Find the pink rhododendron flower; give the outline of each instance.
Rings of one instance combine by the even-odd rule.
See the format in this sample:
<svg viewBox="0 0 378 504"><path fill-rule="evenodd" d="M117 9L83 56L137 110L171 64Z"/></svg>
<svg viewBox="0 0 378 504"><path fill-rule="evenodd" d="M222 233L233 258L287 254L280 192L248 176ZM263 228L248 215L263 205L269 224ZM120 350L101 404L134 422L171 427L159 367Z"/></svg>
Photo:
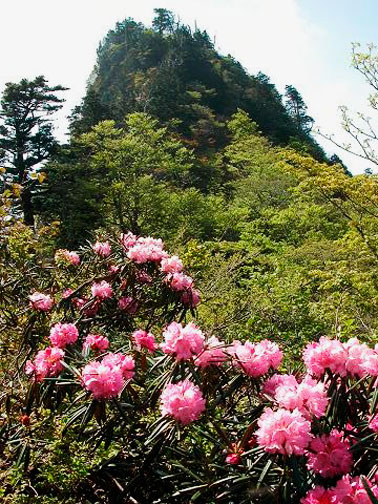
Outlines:
<svg viewBox="0 0 378 504"><path fill-rule="evenodd" d="M346 376L346 361L348 357L348 353L341 342L337 340L331 340L325 337L321 337L319 342L309 343L306 347L303 354L303 359L307 367L309 373L315 376L322 376L327 369L333 373L342 376Z"/></svg>
<svg viewBox="0 0 378 504"><path fill-rule="evenodd" d="M92 248L96 254L101 256L104 257L108 257L111 253L112 249L110 244L108 241L104 242L96 241L96 242L93 246L92 244Z"/></svg>
<svg viewBox="0 0 378 504"><path fill-rule="evenodd" d="M199 354L203 349L205 338L202 332L195 324L191 323L187 324L184 328L180 323L173 322L163 331L164 342L160 345L164 353L175 356L177 360L186 360L192 358L194 354Z"/></svg>
<svg viewBox="0 0 378 504"><path fill-rule="evenodd" d="M49 311L52 307L54 305L54 301L50 295L46 295L42 293L38 292L35 292L29 296L30 303L30 307L35 310L42 311Z"/></svg>
<svg viewBox="0 0 378 504"><path fill-rule="evenodd" d="M278 346L268 340L264 340L258 343L252 343L248 341L243 344L238 341L234 341L228 352L235 358L235 365L240 368L248 375L254 377L260 377L267 373L271 368L276 369L280 364L283 356Z"/></svg>
<svg viewBox="0 0 378 504"><path fill-rule="evenodd" d="M161 266L160 268L162 272L169 274L178 273L182 271L183 270L183 266L182 262L179 258L178 256L170 256L172 257L163 258L161 262Z"/></svg>
<svg viewBox="0 0 378 504"><path fill-rule="evenodd" d="M52 377L56 376L63 370L63 366L61 362L65 354L64 351L59 348L51 347L47 347L47 348L38 352L35 357L33 362L29 360L26 364L25 371L27 375L33 375L36 381L41 382L47 377Z"/></svg>
<svg viewBox="0 0 378 504"><path fill-rule="evenodd" d="M138 302L133 298L129 296L125 296L127 297L123 297L118 300L118 306L121 310L125 311L131 315L135 314L137 312L138 308Z"/></svg>
<svg viewBox="0 0 378 504"><path fill-rule="evenodd" d="M198 290L190 288L190 289L186 290L182 293L180 298L181 300L184 305L189 307L194 308L200 303L200 294Z"/></svg>
<svg viewBox="0 0 378 504"><path fill-rule="evenodd" d="M318 486L311 490L307 493L305 497L300 500L300 504L337 504L334 498L334 494L332 490L323 488L323 487Z"/></svg>
<svg viewBox="0 0 378 504"><path fill-rule="evenodd" d="M324 415L329 402L326 389L324 384L316 381L307 375L299 384L295 378L290 380L286 378L286 383L278 384L275 390L274 398L280 406L291 410L298 409L306 418L310 418L312 415L318 418Z"/></svg>
<svg viewBox="0 0 378 504"><path fill-rule="evenodd" d="M172 290L180 292L183 291L188 290L192 290L193 284L193 280L190 276L186 275L183 273L172 273L174 274L169 274L166 278L166 282L167 282Z"/></svg>
<svg viewBox="0 0 378 504"><path fill-rule="evenodd" d="M69 298L74 292L74 290L70 288L68 288L64 290L62 294L62 298L65 299Z"/></svg>
<svg viewBox="0 0 378 504"><path fill-rule="evenodd" d="M108 270L110 274L116 274L120 271L120 267L113 264L109 266Z"/></svg>
<svg viewBox="0 0 378 504"><path fill-rule="evenodd" d="M311 441L307 455L307 467L315 472L325 478L332 478L337 475L346 474L351 470L353 463L353 457L350 448L350 442L344 438L344 433L335 429L328 435L324 434L315 438Z"/></svg>
<svg viewBox="0 0 378 504"><path fill-rule="evenodd" d="M102 363L113 368L120 368L123 378L128 380L134 377L134 373L135 367L135 363L134 359L130 356L119 353L110 353L102 359Z"/></svg>
<svg viewBox="0 0 378 504"><path fill-rule="evenodd" d="M294 387L298 385L296 378L292 375L287 375L275 374L269 378L263 383L262 388L262 393L269 395L272 397L274 397L276 390L278 386L283 385Z"/></svg>
<svg viewBox="0 0 378 504"><path fill-rule="evenodd" d="M157 343L156 343L154 335L149 332L142 330L136 330L132 335L132 339L137 350L140 351L144 348L150 352L154 352L158 347Z"/></svg>
<svg viewBox="0 0 378 504"><path fill-rule="evenodd" d="M141 284L148 284L152 283L152 278L147 272L138 270L140 271L137 271L135 277L137 282Z"/></svg>
<svg viewBox="0 0 378 504"><path fill-rule="evenodd" d="M226 456L226 463L233 465L237 465L240 464L241 460L241 456L239 454L235 453L231 453Z"/></svg>
<svg viewBox="0 0 378 504"><path fill-rule="evenodd" d="M285 455L303 455L312 437L311 432L311 424L297 409L291 412L285 409L279 409L275 411L268 407L261 416L258 421L259 428L256 432L258 444L263 447L266 452L273 453L279 453Z"/></svg>
<svg viewBox="0 0 378 504"><path fill-rule="evenodd" d="M377 414L373 417L371 417L368 425L370 429L374 431L376 433L378 433L378 414Z"/></svg>
<svg viewBox="0 0 378 504"><path fill-rule="evenodd" d="M149 261L154 262L160 262L164 258L168 257L168 253L164 251L164 242L160 239L155 239L151 237L140 237L133 246L130 247L127 253L127 257L134 262L138 264L142 264Z"/></svg>
<svg viewBox="0 0 378 504"><path fill-rule="evenodd" d="M82 370L81 379L85 388L92 393L94 398L99 399L106 399L118 396L125 384L121 369L117 367L107 364L103 362L92 362L86 365Z"/></svg>
<svg viewBox="0 0 378 504"><path fill-rule="evenodd" d="M344 346L348 353L346 364L346 368L349 374L360 377L361 378L368 375L370 370L374 372L374 362L375 352L364 343L360 343L357 338L350 338Z"/></svg>
<svg viewBox="0 0 378 504"><path fill-rule="evenodd" d="M133 233L129 232L127 233L122 233L120 239L122 245L125 249L126 251L130 248L134 246L137 242L137 238Z"/></svg>
<svg viewBox="0 0 378 504"><path fill-rule="evenodd" d="M100 299L103 300L107 298L111 298L113 294L113 292L112 288L110 284L104 280L100 281L102 282L94 283L92 284L91 291L92 296Z"/></svg>
<svg viewBox="0 0 378 504"><path fill-rule="evenodd" d="M108 338L99 334L91 334L87 335L83 344L83 348L84 350L89 349L94 351L98 351L102 352L106 351L109 346L109 342Z"/></svg>
<svg viewBox="0 0 378 504"><path fill-rule="evenodd" d="M342 479L337 482L336 486L333 490L335 497L334 503L338 504L373 504L365 489L360 477L355 477L353 478L349 475L344 475ZM368 484L374 496L378 498L378 486L374 485L367 480L367 484Z"/></svg>
<svg viewBox="0 0 378 504"><path fill-rule="evenodd" d="M80 263L80 257L76 252L70 251L66 251L64 255L65 259L72 265L79 265Z"/></svg>
<svg viewBox="0 0 378 504"><path fill-rule="evenodd" d="M72 344L76 342L78 338L79 334L78 330L74 324L70 323L56 323L51 329L49 338L53 346L60 348L64 348L68 344Z"/></svg>
<svg viewBox="0 0 378 504"><path fill-rule="evenodd" d="M65 249L60 249L56 251L55 256L55 260L57 263L61 262L73 265L77 265L80 264L80 259L79 255L75 252L72 252Z"/></svg>
<svg viewBox="0 0 378 504"><path fill-rule="evenodd" d="M160 400L161 402L161 411L163 416L167 415L171 416L176 420L180 422L184 425L188 424L198 419L205 409L205 400L199 387L193 384L190 380L186 379L175 384L170 384L166 385L162 392Z"/></svg>
<svg viewBox="0 0 378 504"><path fill-rule="evenodd" d="M227 358L227 357L224 351L224 344L220 341L213 335L207 342L203 351L197 356L195 360L195 364L200 367L203 368L207 367L211 365L215 365L220 366Z"/></svg>

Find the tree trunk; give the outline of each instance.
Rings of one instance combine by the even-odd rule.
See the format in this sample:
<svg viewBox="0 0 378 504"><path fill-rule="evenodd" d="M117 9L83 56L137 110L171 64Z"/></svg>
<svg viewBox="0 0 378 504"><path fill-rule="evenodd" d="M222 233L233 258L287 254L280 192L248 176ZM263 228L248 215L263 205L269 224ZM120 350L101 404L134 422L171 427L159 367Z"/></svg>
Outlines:
<svg viewBox="0 0 378 504"><path fill-rule="evenodd" d="M30 188L24 188L21 194L21 199L23 214L23 218L24 224L28 225L29 226L34 226L34 213L32 203L32 197Z"/></svg>

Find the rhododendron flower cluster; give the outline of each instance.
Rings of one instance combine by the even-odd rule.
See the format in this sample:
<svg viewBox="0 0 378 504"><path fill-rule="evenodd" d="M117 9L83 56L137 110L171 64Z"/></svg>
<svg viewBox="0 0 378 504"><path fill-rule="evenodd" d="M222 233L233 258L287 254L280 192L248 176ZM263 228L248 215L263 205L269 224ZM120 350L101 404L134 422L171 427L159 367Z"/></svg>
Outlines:
<svg viewBox="0 0 378 504"><path fill-rule="evenodd" d="M143 349L147 349L151 353L155 351L158 347L153 334L149 332L142 330L136 330L132 335L132 339L137 350L140 351Z"/></svg>
<svg viewBox="0 0 378 504"><path fill-rule="evenodd" d="M160 400L161 402L161 412L163 416L168 415L185 425L197 420L201 415L205 409L205 400L199 387L193 384L190 380L186 379L175 384L170 383L163 389Z"/></svg>
<svg viewBox="0 0 378 504"><path fill-rule="evenodd" d="M337 482L336 486L328 489L318 486L308 492L306 496L300 500L300 504L373 504L366 490L360 477L355 477L353 478L349 475L345 475ZM369 487L374 497L378 498L378 486L365 479L366 483Z"/></svg>
<svg viewBox="0 0 378 504"><path fill-rule="evenodd" d="M108 353L102 360L103 365L108 365L114 368L120 368L123 378L128 379L126 380L132 379L135 373L135 361L131 356L120 353Z"/></svg>
<svg viewBox="0 0 378 504"><path fill-rule="evenodd" d="M200 294L198 290L192 288L183 292L181 295L180 299L184 305L189 307L194 308L200 303Z"/></svg>
<svg viewBox="0 0 378 504"><path fill-rule="evenodd" d="M362 342L361 344L357 338L350 339L347 343L343 343L338 340L331 340L325 337L321 337L319 341L307 345L304 351L303 358L309 373L315 376L321 376L328 370L335 374L342 376L348 375L362 377L369 375L378 376L378 353L377 349L372 349Z"/></svg>
<svg viewBox="0 0 378 504"><path fill-rule="evenodd" d="M64 262L73 265L79 265L80 263L80 257L76 252L65 250L67 249L59 249L55 254L55 260L58 264L60 262Z"/></svg>
<svg viewBox="0 0 378 504"><path fill-rule="evenodd" d="M35 292L29 296L30 303L30 307L35 310L42 311L50 311L54 304L54 302L53 298L49 295L44 294L39 292Z"/></svg>
<svg viewBox="0 0 378 504"><path fill-rule="evenodd" d="M178 256L170 256L172 257L163 258L161 262L161 271L167 274L170 274L179 273L183 270L183 266L182 262L179 258Z"/></svg>
<svg viewBox="0 0 378 504"><path fill-rule="evenodd" d="M164 249L164 242L160 239L155 239L151 237L138 237L134 245L128 247L127 256L128 258L137 264L141 264L145 263L149 261L154 262L160 262L163 258L167 258L168 256L167 252ZM123 242L127 241L124 238Z"/></svg>
<svg viewBox="0 0 378 504"><path fill-rule="evenodd" d="M124 355L119 353L115 354L110 353L100 361L91 362L84 367L81 374L81 379L85 388L92 393L94 398L99 399L108 399L118 396L125 384L125 380L131 379L134 375L135 363L131 356Z"/></svg>
<svg viewBox="0 0 378 504"><path fill-rule="evenodd" d="M377 433L378 433L378 411L377 414L373 417L370 420L368 425L370 429Z"/></svg>
<svg viewBox="0 0 378 504"><path fill-rule="evenodd" d="M194 323L190 323L183 327L180 323L173 322L163 331L164 342L160 345L164 353L175 356L176 360L187 360L200 353L204 346L205 337L202 332Z"/></svg>
<svg viewBox="0 0 378 504"><path fill-rule="evenodd" d="M166 278L166 281L169 285L171 289L178 292L192 289L194 283L192 278L189 276L182 273L171 273L173 274L169 274Z"/></svg>
<svg viewBox="0 0 378 504"><path fill-rule="evenodd" d="M109 346L109 341L107 337L103 336L100 334L91 334L87 335L83 344L83 349L85 350L89 349L95 351L103 352L106 351Z"/></svg>
<svg viewBox="0 0 378 504"><path fill-rule="evenodd" d="M96 241L92 248L97 255L104 257L108 257L111 253L112 249L110 243L107 241L104 242Z"/></svg>
<svg viewBox="0 0 378 504"><path fill-rule="evenodd" d="M271 369L277 369L281 362L283 355L277 344L273 343L268 340L264 340L258 343L252 343L248 341L243 344L239 341L234 341L228 352L234 357L236 366L241 368L247 375L254 377L259 377L264 375Z"/></svg>
<svg viewBox="0 0 378 504"><path fill-rule="evenodd" d="M318 418L324 415L329 402L325 385L321 382L316 381L307 375L299 384L293 375L287 375L286 379L276 385L273 396L279 406L291 410L297 409L307 418L314 416Z"/></svg>
<svg viewBox="0 0 378 504"><path fill-rule="evenodd" d="M137 243L137 238L133 233L129 232L127 233L122 233L120 239L122 245L126 251L127 251Z"/></svg>
<svg viewBox="0 0 378 504"><path fill-rule="evenodd" d="M68 344L72 344L76 342L78 338L79 334L78 330L74 324L70 323L56 323L51 329L49 338L53 346L60 348L64 348Z"/></svg>
<svg viewBox="0 0 378 504"><path fill-rule="evenodd" d="M324 434L316 438L311 441L307 455L308 462L307 467L323 477L327 478L331 478L335 476L349 473L352 467L353 461L353 457L350 448L350 442L344 437L344 433L334 429L328 435Z"/></svg>
<svg viewBox="0 0 378 504"><path fill-rule="evenodd" d="M93 283L91 289L91 293L93 297L96 297L102 300L113 297L113 290L110 284L104 280L103 281L95 283Z"/></svg>
<svg viewBox="0 0 378 504"><path fill-rule="evenodd" d="M213 335L206 343L204 350L197 356L195 360L195 364L200 367L203 368L207 367L211 365L215 365L220 366L227 358L224 349L224 345L220 340Z"/></svg>
<svg viewBox="0 0 378 504"><path fill-rule="evenodd" d="M65 354L63 350L59 348L53 347L47 347L47 348L38 352L35 357L33 361L27 361L25 368L26 374L34 377L36 381L41 382L47 377L52 377L56 376L63 370L63 366L61 362Z"/></svg>
<svg viewBox="0 0 378 504"><path fill-rule="evenodd" d="M264 450L270 453L279 453L285 455L303 455L312 438L311 432L311 423L296 409L291 412L285 409L279 409L274 412L271 408L267 408L258 420L258 424L259 428L256 433L258 444L264 448Z"/></svg>
<svg viewBox="0 0 378 504"><path fill-rule="evenodd" d="M125 296L127 297L123 297L118 300L118 306L121 310L125 311L131 315L135 314L137 312L138 308L138 303L135 299L130 296Z"/></svg>

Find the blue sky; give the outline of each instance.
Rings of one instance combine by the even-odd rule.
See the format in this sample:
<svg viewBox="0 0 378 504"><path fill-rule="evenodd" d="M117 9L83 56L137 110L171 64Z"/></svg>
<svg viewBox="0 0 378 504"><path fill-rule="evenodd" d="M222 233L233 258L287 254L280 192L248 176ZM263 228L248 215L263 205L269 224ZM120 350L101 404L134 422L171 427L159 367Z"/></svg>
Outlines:
<svg viewBox="0 0 378 504"><path fill-rule="evenodd" d="M165 7L171 9L185 22L191 24L195 22L215 38L217 48L223 53L230 53L243 64L250 73L261 71L269 75L280 91L284 91L285 84L293 84L301 93L319 127L325 132L334 133L337 140L346 141L340 128L339 105L348 105L351 110L364 110L369 89L357 72L350 67L351 41L377 42L378 0L152 0L54 0L14 0L1 3L2 28L0 34L0 92L7 81L16 81L24 77L30 78L43 73L53 85L59 83L71 88L66 94L67 101L56 122L56 130L60 139L64 139L67 123L66 117L84 94L86 81L94 65L98 43L115 22L130 16L150 25L154 7ZM325 141L320 140L328 152L337 152L355 174L369 166L367 162L342 153Z"/></svg>

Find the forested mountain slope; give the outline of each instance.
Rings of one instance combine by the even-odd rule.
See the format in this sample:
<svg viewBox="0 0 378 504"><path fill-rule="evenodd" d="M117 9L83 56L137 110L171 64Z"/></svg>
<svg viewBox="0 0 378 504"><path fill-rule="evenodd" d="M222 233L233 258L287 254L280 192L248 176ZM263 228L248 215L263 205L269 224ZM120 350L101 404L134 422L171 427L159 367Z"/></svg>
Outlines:
<svg viewBox="0 0 378 504"><path fill-rule="evenodd" d="M249 74L235 58L219 54L207 32L191 28L176 21L172 13L163 9L155 9L156 16L151 28L128 18L118 23L114 29L110 30L98 48L97 63L92 73L82 105L75 109L72 117L71 128L73 132L85 132L101 120L112 119L121 124L126 114L138 111L147 113L157 118L164 124L174 121L177 131L191 141L191 146L206 149L224 144L227 133L224 122L239 108L244 109L258 125L262 132L276 144L301 143L303 148L319 159L324 159L324 153L308 133L313 120L306 115L306 107L299 93L291 86L287 86L286 105L268 76L259 73L255 76Z"/></svg>

